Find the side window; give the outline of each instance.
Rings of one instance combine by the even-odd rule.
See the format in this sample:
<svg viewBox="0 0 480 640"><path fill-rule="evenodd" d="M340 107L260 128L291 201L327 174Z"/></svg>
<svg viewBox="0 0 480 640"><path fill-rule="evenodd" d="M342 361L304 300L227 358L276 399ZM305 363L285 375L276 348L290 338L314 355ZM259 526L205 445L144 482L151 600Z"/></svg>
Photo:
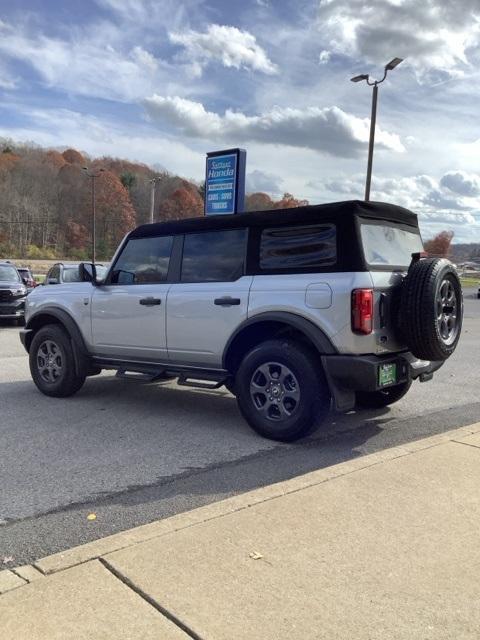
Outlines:
<svg viewBox="0 0 480 640"><path fill-rule="evenodd" d="M56 279L59 283L60 279L60 267L58 266L53 266L50 270L46 277L47 284L49 279Z"/></svg>
<svg viewBox="0 0 480 640"><path fill-rule="evenodd" d="M173 236L161 236L163 237L133 238L129 240L116 262L110 280L112 284L143 284L160 283L166 281L173 241Z"/></svg>
<svg viewBox="0 0 480 640"><path fill-rule="evenodd" d="M267 270L322 268L336 263L336 227L332 224L317 225L269 228L262 231L260 247L260 269Z"/></svg>
<svg viewBox="0 0 480 640"><path fill-rule="evenodd" d="M243 275L246 249L246 229L206 232L195 234L189 234L185 235L181 276L181 282L204 282L211 281L216 282L237 280Z"/></svg>

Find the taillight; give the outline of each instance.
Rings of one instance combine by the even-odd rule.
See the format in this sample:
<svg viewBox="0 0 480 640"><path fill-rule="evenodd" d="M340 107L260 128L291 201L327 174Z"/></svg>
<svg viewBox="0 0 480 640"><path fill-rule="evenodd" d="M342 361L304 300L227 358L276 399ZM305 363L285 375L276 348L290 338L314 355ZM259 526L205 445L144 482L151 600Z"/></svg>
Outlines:
<svg viewBox="0 0 480 640"><path fill-rule="evenodd" d="M355 333L370 334L373 329L373 289L356 289L352 291L352 329Z"/></svg>

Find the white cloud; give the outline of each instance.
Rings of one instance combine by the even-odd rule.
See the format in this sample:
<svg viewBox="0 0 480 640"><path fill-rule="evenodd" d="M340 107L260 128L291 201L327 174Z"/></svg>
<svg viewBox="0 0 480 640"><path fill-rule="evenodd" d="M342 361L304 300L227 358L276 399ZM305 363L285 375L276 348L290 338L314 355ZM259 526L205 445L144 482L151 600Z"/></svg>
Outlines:
<svg viewBox="0 0 480 640"><path fill-rule="evenodd" d="M322 65L327 64L330 60L331 56L331 52L326 50L322 50L319 55L319 64Z"/></svg>
<svg viewBox="0 0 480 640"><path fill-rule="evenodd" d="M227 110L223 116L206 110L201 103L177 97L165 97L154 95L143 102L152 119L168 126L175 126L183 133L189 136L213 140L222 140L233 143L247 141L253 141L311 149L340 157L354 157L365 150L369 137L369 120L358 118L335 107L324 108L312 107L304 109L283 108L277 107L259 116L248 116L243 113ZM404 147L397 135L378 128L376 136L377 147L403 153Z"/></svg>
<svg viewBox="0 0 480 640"><path fill-rule="evenodd" d="M277 67L268 57L263 48L258 45L255 37L250 33L231 26L211 24L204 33L191 30L183 32L170 32L169 37L171 42L185 48L184 57L193 67L193 76L198 77L206 65L213 61L217 61L226 67L240 69L249 69L271 75L278 73Z"/></svg>
<svg viewBox="0 0 480 640"><path fill-rule="evenodd" d="M256 169L246 175L246 189L247 193L264 192L274 195L280 194L282 189L281 185L283 181L279 176Z"/></svg>
<svg viewBox="0 0 480 640"><path fill-rule="evenodd" d="M23 142L34 142L43 146L59 148L66 147L74 147L95 157L107 155L143 162L152 166L157 165L165 166L172 173L201 180L204 175L205 154L190 148L181 142L156 134L151 129L140 123L132 130L128 125L124 126L90 115L66 109L31 109L17 104L16 112L28 118L31 124L25 127L4 127L0 121L0 136Z"/></svg>
<svg viewBox="0 0 480 640"><path fill-rule="evenodd" d="M74 37L70 40L48 37L42 34L30 35L18 28L14 28L4 23L0 27L0 52L6 57L19 60L32 66L49 88L62 89L70 93L124 101L139 100L159 86L166 84L167 74L167 65L158 60L149 52L140 46L126 47L120 32L110 26L105 25L91 28L91 34Z"/></svg>
<svg viewBox="0 0 480 640"><path fill-rule="evenodd" d="M469 199L458 195L454 197L449 190L444 188L442 177L439 181L428 175L418 175L401 178L390 178L374 177L372 181L372 200L391 202L405 207L419 214L419 220L423 235L427 238L444 229L450 229L454 231L456 241L480 241L480 224L476 217L476 210ZM358 174L353 176L341 176L324 182L310 183L310 187L330 193L330 197L344 199L363 198L365 179L364 175Z"/></svg>
<svg viewBox="0 0 480 640"><path fill-rule="evenodd" d="M480 5L478 0L424 0L372 0L368 2L361 0L319 0L318 24L323 36L333 50L356 58L361 57L377 64L385 64L395 56L405 58L421 75L427 72L439 71L454 75L462 73L469 61L470 49L477 46L480 29Z"/></svg>
<svg viewBox="0 0 480 640"><path fill-rule="evenodd" d="M441 186L447 188L452 192L459 195L469 197L475 197L480 195L480 175L471 174L461 171L453 171L445 174L440 181Z"/></svg>

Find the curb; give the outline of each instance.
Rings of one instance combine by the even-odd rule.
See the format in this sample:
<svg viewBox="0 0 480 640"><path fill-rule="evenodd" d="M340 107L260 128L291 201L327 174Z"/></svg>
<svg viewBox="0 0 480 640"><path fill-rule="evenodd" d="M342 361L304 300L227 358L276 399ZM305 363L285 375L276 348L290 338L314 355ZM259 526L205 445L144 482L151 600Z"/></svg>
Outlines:
<svg viewBox="0 0 480 640"><path fill-rule="evenodd" d="M480 432L480 422L471 425L448 431L443 434L433 436L364 456L255 490L198 508L169 518L144 525L119 533L39 559L34 564L0 572L0 594L27 584L32 581L143 542L245 509L257 504L284 496L345 475L399 458L467 436Z"/></svg>

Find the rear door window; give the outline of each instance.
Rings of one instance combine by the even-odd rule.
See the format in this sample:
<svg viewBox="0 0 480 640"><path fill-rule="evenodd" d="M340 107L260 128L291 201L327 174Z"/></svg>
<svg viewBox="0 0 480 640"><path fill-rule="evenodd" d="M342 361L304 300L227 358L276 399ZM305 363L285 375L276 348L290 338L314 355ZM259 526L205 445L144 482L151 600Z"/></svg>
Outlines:
<svg viewBox="0 0 480 640"><path fill-rule="evenodd" d="M423 252L423 244L420 233L392 225L384 224L371 224L361 223L360 227L361 231L361 237L366 261L369 266L386 267L407 267L411 261L412 253Z"/></svg>
<svg viewBox="0 0 480 640"><path fill-rule="evenodd" d="M230 230L187 234L184 240L184 244L181 277L181 282L221 282L234 281L240 278L244 272L247 233L245 229Z"/></svg>
<svg viewBox="0 0 480 640"><path fill-rule="evenodd" d="M335 264L337 258L336 235L336 227L332 224L268 228L261 233L260 249L260 269L265 270L300 269L320 269Z"/></svg>

